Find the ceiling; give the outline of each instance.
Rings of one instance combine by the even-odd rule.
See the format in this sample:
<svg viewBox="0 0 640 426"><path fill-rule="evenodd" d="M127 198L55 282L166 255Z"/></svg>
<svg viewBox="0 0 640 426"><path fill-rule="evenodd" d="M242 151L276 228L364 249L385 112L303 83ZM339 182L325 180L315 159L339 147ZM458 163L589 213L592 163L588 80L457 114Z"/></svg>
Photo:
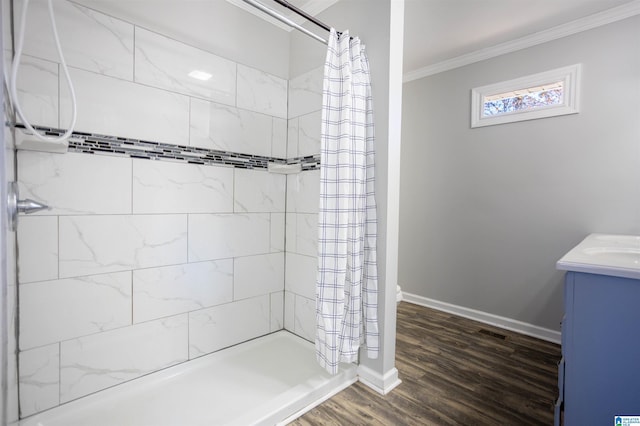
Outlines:
<svg viewBox="0 0 640 426"><path fill-rule="evenodd" d="M444 61L532 34L627 3L638 3L637 0L405 0L404 73L411 72Z"/></svg>
<svg viewBox="0 0 640 426"><path fill-rule="evenodd" d="M640 0L405 0L404 73L410 73L441 62L539 32L581 18L628 3L640 4ZM165 29L167 33L191 37L190 41L205 48L209 35L205 27L200 31L195 24L186 35L184 28L179 28L181 22L198 22L198 17L219 15L220 8L226 8L232 4L248 11L283 29L290 29L240 0L142 0L73 0L125 19L129 13L134 22L161 19L156 24ZM288 0L293 4L314 15L331 6L338 0ZM268 0L258 0L299 23L304 22L289 11ZM339 0L345 2L359 1L365 4L367 0ZM178 12L181 19L175 19Z"/></svg>

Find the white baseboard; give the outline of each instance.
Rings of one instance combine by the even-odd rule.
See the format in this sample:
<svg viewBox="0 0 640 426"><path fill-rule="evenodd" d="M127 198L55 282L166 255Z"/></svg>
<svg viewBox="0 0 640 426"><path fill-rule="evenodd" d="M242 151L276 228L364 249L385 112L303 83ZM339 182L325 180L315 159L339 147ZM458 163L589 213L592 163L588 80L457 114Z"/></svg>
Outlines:
<svg viewBox="0 0 640 426"><path fill-rule="evenodd" d="M401 382L398 376L398 371L395 367L393 368L383 375L381 375L377 372L363 365L358 365L358 380L368 387L382 395L385 395L398 386Z"/></svg>
<svg viewBox="0 0 640 426"><path fill-rule="evenodd" d="M477 321L494 326L551 342L560 344L561 340L561 332L541 327L509 318L503 317L485 312L476 310L431 299L421 296L402 291L403 301L439 310Z"/></svg>

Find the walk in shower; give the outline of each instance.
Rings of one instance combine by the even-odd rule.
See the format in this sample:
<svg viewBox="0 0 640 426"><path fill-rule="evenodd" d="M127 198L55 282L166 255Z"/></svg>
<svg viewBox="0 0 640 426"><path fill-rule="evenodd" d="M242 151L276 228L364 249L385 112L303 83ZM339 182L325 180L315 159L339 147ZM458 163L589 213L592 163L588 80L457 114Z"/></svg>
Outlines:
<svg viewBox="0 0 640 426"><path fill-rule="evenodd" d="M17 237L17 285L8 285L7 304L17 312L17 341L8 333L8 354L12 343L18 347L18 367L7 367L6 416L9 423L54 425L93 424L275 424L357 380L356 365L343 365L338 376L330 376L315 362L315 295L319 182L319 152L322 67L326 46L316 40L299 38L228 2L212 1L217 16L209 31L216 42L203 46L197 42L203 21L180 2L160 2L151 22L147 2L80 0L54 2L58 28L78 103L77 129L64 154L29 149L29 139L16 154L16 176L21 196L46 204L51 209L19 217ZM31 1L29 12L17 90L27 117L42 131L61 134L70 118L70 94L49 35L45 1ZM5 58L11 58L11 12L20 14L21 2L3 1ZM6 128L5 144L22 143L20 130ZM369 370L388 371L384 359ZM171 18L181 21L182 28L163 24Z"/></svg>

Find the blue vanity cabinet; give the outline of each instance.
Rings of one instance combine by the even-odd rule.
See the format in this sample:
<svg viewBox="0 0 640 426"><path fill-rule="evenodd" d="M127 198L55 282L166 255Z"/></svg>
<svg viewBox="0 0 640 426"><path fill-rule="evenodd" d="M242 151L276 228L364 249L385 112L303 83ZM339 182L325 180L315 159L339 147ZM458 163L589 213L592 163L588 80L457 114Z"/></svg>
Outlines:
<svg viewBox="0 0 640 426"><path fill-rule="evenodd" d="M562 360L559 366L559 401L564 401L564 426L601 425L614 425L614 417L618 415L640 416L640 280L572 271L567 271L565 278L565 314L562 325ZM556 410L556 423L559 423L559 410Z"/></svg>

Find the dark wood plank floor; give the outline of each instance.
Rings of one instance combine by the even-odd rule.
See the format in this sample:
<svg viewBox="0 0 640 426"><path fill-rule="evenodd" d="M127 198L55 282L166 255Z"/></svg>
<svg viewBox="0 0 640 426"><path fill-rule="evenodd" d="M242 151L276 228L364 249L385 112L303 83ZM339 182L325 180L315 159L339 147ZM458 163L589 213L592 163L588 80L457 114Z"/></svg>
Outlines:
<svg viewBox="0 0 640 426"><path fill-rule="evenodd" d="M553 425L553 405L557 395L557 363L560 359L560 346L554 344L435 310L402 302L398 310L396 365L403 383L386 396L381 396L360 383L353 385L290 424L298 426L317 425L517 425Z"/></svg>

